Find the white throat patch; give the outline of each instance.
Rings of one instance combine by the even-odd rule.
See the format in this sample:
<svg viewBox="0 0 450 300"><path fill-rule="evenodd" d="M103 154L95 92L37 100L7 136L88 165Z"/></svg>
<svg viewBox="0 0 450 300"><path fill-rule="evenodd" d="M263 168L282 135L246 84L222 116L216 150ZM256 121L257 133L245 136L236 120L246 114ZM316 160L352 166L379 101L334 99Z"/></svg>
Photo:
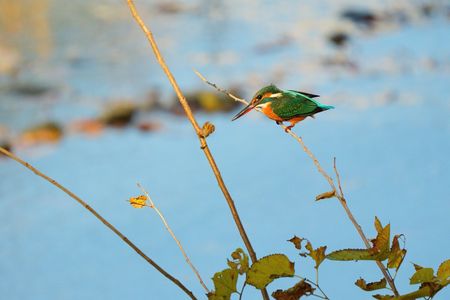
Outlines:
<svg viewBox="0 0 450 300"><path fill-rule="evenodd" d="M268 102L260 104L255 107L256 109L261 110L268 106L269 104L270 106L270 102Z"/></svg>
<svg viewBox="0 0 450 300"><path fill-rule="evenodd" d="M270 94L269 98L278 98L282 96L282 93L275 93L271 95Z"/></svg>

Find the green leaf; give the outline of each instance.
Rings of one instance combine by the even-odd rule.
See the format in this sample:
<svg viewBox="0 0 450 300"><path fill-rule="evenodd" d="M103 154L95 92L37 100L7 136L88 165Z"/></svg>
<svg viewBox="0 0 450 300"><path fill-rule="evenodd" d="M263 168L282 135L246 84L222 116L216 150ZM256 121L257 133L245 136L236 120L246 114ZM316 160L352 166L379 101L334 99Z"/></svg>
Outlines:
<svg viewBox="0 0 450 300"><path fill-rule="evenodd" d="M301 298L303 296L308 296L312 295L315 289L308 283L303 279L295 285L287 290L283 290L279 289L272 293L272 297L276 299L277 300L297 300Z"/></svg>
<svg viewBox="0 0 450 300"><path fill-rule="evenodd" d="M359 278L355 283L357 286L366 291L372 291L385 288L387 283L385 278L384 280L384 278L379 281L375 282L371 282L367 283L366 282L363 278Z"/></svg>
<svg viewBox="0 0 450 300"><path fill-rule="evenodd" d="M309 251L308 255L316 262L315 268L317 269L325 258L325 252L327 247L326 246L322 246L316 249L313 249L312 244L308 241L305 247Z"/></svg>
<svg viewBox="0 0 450 300"><path fill-rule="evenodd" d="M450 282L450 259L449 259L445 261L439 266L437 273L437 277L439 280L441 285L448 285Z"/></svg>
<svg viewBox="0 0 450 300"><path fill-rule="evenodd" d="M236 287L238 276L238 271L233 269L226 269L222 271L215 273L212 279L214 283L215 291L208 294L208 300L229 300L232 293L237 292Z"/></svg>
<svg viewBox="0 0 450 300"><path fill-rule="evenodd" d="M421 286L419 289L413 292L406 294L402 295L395 299L402 300L413 300L426 297L430 297L434 295L435 293L431 287L429 286Z"/></svg>
<svg viewBox="0 0 450 300"><path fill-rule="evenodd" d="M294 274L294 263L289 261L286 255L282 254L274 254L262 258L257 261L253 263L251 267L247 273L247 283L259 289L263 289L276 278L285 277L292 277Z"/></svg>
<svg viewBox="0 0 450 300"><path fill-rule="evenodd" d="M327 259L334 260L346 261L355 260L373 260L382 261L387 259L389 255L390 233L390 223L384 227L385 228L380 229L376 238L372 241L373 247L369 249L348 249L338 250L331 253L326 256Z"/></svg>
<svg viewBox="0 0 450 300"><path fill-rule="evenodd" d="M227 263L231 269L234 269L238 271L241 275L247 272L249 268L249 259L247 255L241 248L237 248L231 255L233 261L227 260Z"/></svg>
<svg viewBox="0 0 450 300"><path fill-rule="evenodd" d="M415 284L422 283L433 282L434 276L433 274L434 272L432 268L422 268L415 272L411 278L410 279L410 284Z"/></svg>
<svg viewBox="0 0 450 300"><path fill-rule="evenodd" d="M304 239L296 236L295 236L289 240L288 241L294 244L294 247L299 250L301 250L301 244Z"/></svg>
<svg viewBox="0 0 450 300"><path fill-rule="evenodd" d="M395 235L393 239L391 249L388 258L388 265L387 263L388 268L395 268L397 271L405 258L407 251L406 249L400 249L399 241L398 240L400 236L401 235Z"/></svg>
<svg viewBox="0 0 450 300"><path fill-rule="evenodd" d="M330 260L347 261L356 260L354 261L363 260L374 260L373 255L368 249L345 249L341 250L338 250L330 253L325 257Z"/></svg>

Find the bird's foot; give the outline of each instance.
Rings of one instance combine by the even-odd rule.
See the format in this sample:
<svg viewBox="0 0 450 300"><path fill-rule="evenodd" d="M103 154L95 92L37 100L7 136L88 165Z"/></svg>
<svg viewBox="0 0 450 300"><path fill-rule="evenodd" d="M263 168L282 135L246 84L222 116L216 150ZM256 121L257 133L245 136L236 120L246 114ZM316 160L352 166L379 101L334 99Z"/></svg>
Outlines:
<svg viewBox="0 0 450 300"><path fill-rule="evenodd" d="M291 126L287 126L285 129L285 131L287 134L289 130L290 131L294 126L295 125L289 125Z"/></svg>

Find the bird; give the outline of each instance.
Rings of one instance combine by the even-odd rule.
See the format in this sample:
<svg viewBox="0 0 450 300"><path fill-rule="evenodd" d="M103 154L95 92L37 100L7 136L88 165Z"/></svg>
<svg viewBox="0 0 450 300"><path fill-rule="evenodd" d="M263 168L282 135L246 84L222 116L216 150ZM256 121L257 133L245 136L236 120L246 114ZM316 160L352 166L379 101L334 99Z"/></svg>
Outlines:
<svg viewBox="0 0 450 300"><path fill-rule="evenodd" d="M269 118L276 121L279 125L286 121L290 122L290 125L285 128L285 131L291 130L297 123L303 120L307 117L313 117L317 113L335 108L332 106L323 104L312 98L320 97L318 95L305 92L292 90L283 90L272 84L257 91L249 104L233 117L232 122L256 108Z"/></svg>

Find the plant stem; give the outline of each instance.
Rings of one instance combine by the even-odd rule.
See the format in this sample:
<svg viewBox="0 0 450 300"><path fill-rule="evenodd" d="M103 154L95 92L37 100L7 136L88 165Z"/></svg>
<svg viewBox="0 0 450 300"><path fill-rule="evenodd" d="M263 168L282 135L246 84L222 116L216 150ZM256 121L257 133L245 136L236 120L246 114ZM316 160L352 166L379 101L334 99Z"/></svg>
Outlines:
<svg viewBox="0 0 450 300"><path fill-rule="evenodd" d="M195 274L203 288L204 288L207 294L210 292L209 290L202 279L198 271L192 263L189 258L187 254L181 244L168 224L165 218L161 212L155 205L153 201L147 191L138 183L137 184L137 185L145 195L149 201L150 203L150 208L154 209L162 221L165 227L177 244L185 259L188 264Z"/></svg>
<svg viewBox="0 0 450 300"><path fill-rule="evenodd" d="M232 198L225 184L212 154L209 148L205 137L203 136L202 131L195 118L189 105L181 91L175 79L164 60L151 31L147 27L138 13L132 0L127 0L127 3L133 17L143 31L150 44L156 59L166 75L176 94L184 110L187 117L191 123L196 133L200 143L201 148L205 155L216 178L218 184L226 200L236 225L251 259L253 263L257 261L257 257L245 230ZM263 299L269 300L269 296L265 288L262 290Z"/></svg>
<svg viewBox="0 0 450 300"><path fill-rule="evenodd" d="M302 147L305 153L310 157L317 169L327 181L332 189L335 193L335 197L337 198L344 209L347 215L357 231L364 243L367 248L371 248L371 246L361 227L351 212L346 202L342 189L340 181L340 177L336 167L336 159L334 159L334 168L338 182L339 192L336 188L334 181L322 167L318 160L312 152L306 145L303 141L304 140L289 129L288 130L286 125L280 124L281 127L286 130L287 129L287 133L293 137ZM396 288L394 281L390 275L386 267L379 261L375 261L392 290L395 296L400 296ZM225 90L218 87L217 85L210 82L203 76L199 72L195 71L196 74L206 83L217 89L219 91L226 94L236 101L238 101L244 104L248 104L249 103L245 100L237 97L233 95Z"/></svg>
<svg viewBox="0 0 450 300"><path fill-rule="evenodd" d="M243 295L243 293L247 283L247 281L245 281L243 285L239 294L239 300L241 300Z"/></svg>
<svg viewBox="0 0 450 300"><path fill-rule="evenodd" d="M154 261L149 257L139 248L133 243L123 234L96 211L84 201L72 192L63 186L53 179L48 176L44 174L28 163L23 160L12 153L1 147L0 148L0 152L12 159L21 164L33 172L38 176L44 179L58 188L75 200L99 220L108 228L112 231L118 236L139 255L143 258L152 266L157 270L164 276L171 281L187 294L191 299L195 300L197 299L192 292L188 289L177 279L171 275L161 267Z"/></svg>

